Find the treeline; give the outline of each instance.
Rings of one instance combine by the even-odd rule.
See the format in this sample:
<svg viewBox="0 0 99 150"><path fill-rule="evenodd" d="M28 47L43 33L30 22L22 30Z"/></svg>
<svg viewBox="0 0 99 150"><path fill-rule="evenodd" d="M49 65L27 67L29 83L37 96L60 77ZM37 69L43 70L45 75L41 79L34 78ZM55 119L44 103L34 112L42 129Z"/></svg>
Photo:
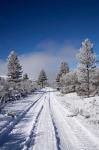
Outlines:
<svg viewBox="0 0 99 150"><path fill-rule="evenodd" d="M44 70L41 70L39 77L38 75L38 79L37 81L33 81L31 78L30 80L27 73L23 74L22 66L21 65L18 58L17 53L16 55L15 51L11 51L11 52L8 57L7 62L7 75L4 77L0 77L0 106L4 106L2 105L9 101L13 101L14 100L22 98L20 97L25 97L29 94L33 93L36 89L44 87L46 84L47 86L47 78L46 74Z"/></svg>
<svg viewBox="0 0 99 150"><path fill-rule="evenodd" d="M93 96L97 94L99 95L99 68L96 67L96 65L98 62L96 59L96 55L93 50L93 45L89 39L86 39L83 43L82 41L82 45L77 55L76 56L78 63L77 67L74 71L70 71L69 67L67 62L62 62L61 64L59 73L57 74L56 81L57 86L58 90L59 90L63 93L77 92L78 95L85 96L90 97L88 96Z"/></svg>
<svg viewBox="0 0 99 150"><path fill-rule="evenodd" d="M96 55L93 50L93 45L89 39L86 39L83 43L82 41L82 45L76 57L78 61L78 63L77 67L74 71L70 71L70 69L67 62L62 62L61 64L59 73L57 74L56 81L57 88L63 93L77 92L78 95L85 96L89 97L97 94L99 95L99 68L96 67L96 63L98 62L96 58ZM44 88L42 87L48 86L48 78L44 70L41 70L37 80L36 81L30 80L27 73L23 74L23 70L18 58L17 53L16 55L15 51L11 51L11 52L8 57L7 62L7 67L8 73L7 71L6 79L2 77L0 77L0 105L10 100L20 99L18 98L23 97L24 97L32 93L37 89Z"/></svg>

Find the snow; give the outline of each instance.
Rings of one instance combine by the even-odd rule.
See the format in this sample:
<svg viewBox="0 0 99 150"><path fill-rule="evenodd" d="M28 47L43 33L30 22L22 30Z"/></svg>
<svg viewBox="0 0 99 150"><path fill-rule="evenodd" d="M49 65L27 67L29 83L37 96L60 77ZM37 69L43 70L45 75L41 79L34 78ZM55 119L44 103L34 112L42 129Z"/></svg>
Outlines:
<svg viewBox="0 0 99 150"><path fill-rule="evenodd" d="M51 88L48 87L38 92L37 91L35 95L32 95L27 98L11 102L5 106L6 107L2 110L2 114L0 114L0 150L55 150L99 150L99 137L96 133L93 127L89 123L89 119L85 118L85 116L80 114L78 110L78 114L74 115L76 109L80 110L82 109L85 113L87 109L87 111L90 115L90 116L93 120L93 117L98 117L98 114L95 114L95 109L98 105L98 101L99 97L96 97L87 99L83 99L80 97L78 97L76 93L66 94L67 95L62 94ZM7 116L8 111L9 112L14 112L16 117L12 118L11 116ZM93 101L94 103L94 108L90 107L89 108L89 104L93 106ZM91 110L93 109L94 113ZM98 124L97 127L99 127Z"/></svg>
<svg viewBox="0 0 99 150"><path fill-rule="evenodd" d="M81 149L83 148L92 150L95 149L99 149L99 138L97 137L93 134L76 119L78 118L68 117L68 115L70 112L66 109L56 100L55 95L54 96L52 92L52 98L50 99L53 99L52 103L54 103L50 106L52 106L53 116L54 118L55 116L55 119L56 123L58 129L59 127L58 133L59 131L59 136L61 137L62 141L61 140L62 145L61 149L65 150L68 146L70 150L71 149ZM69 145L66 144L65 139L68 139L69 141ZM61 125L61 129L60 127ZM73 144L72 142L73 140ZM71 146L72 144L72 148Z"/></svg>
<svg viewBox="0 0 99 150"><path fill-rule="evenodd" d="M41 99L41 95L39 95L39 97L38 98L38 95L34 97L33 95L34 98L32 102L31 99L32 97L27 98L28 102L28 103L27 105L26 101L24 101L22 102L26 104L25 105L24 108L21 103L16 104L16 105L15 109L12 104L12 108L10 104L10 108L9 105L7 108L9 107L10 109L10 111L12 111L16 112L16 117L12 119L11 117L10 120L7 120L6 123L4 122L5 123L2 127L0 131L0 142L1 146L7 139L4 138L8 135L8 134L12 132L13 134L14 132L13 128L16 126L20 126L20 122L22 122L22 120L25 116L26 118L29 112L30 114L31 108L35 108L33 106L36 104L39 99L40 96ZM28 123L27 126L29 125Z"/></svg>
<svg viewBox="0 0 99 150"><path fill-rule="evenodd" d="M0 77L5 79L5 80L9 77L5 75L4 75L0 75Z"/></svg>

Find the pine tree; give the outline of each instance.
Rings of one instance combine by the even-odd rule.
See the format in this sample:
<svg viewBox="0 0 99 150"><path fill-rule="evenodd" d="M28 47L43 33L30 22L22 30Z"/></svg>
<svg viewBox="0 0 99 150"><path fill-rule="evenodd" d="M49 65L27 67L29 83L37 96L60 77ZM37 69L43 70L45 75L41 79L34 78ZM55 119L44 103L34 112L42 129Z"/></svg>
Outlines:
<svg viewBox="0 0 99 150"><path fill-rule="evenodd" d="M64 73L65 74L69 72L69 67L67 63L66 62L63 62L61 63L60 72L61 77Z"/></svg>
<svg viewBox="0 0 99 150"><path fill-rule="evenodd" d="M63 85L64 86L63 91L64 93L75 92L76 88L77 80L77 76L75 71L72 71L68 73L63 75L62 76L60 79L61 85Z"/></svg>
<svg viewBox="0 0 99 150"><path fill-rule="evenodd" d="M57 74L56 80L56 84L57 84L59 90L60 84L60 74Z"/></svg>
<svg viewBox="0 0 99 150"><path fill-rule="evenodd" d="M20 65L18 57L14 51L11 51L10 55L8 57L8 77L9 81L16 82L20 81L20 79L22 76L22 66Z"/></svg>
<svg viewBox="0 0 99 150"><path fill-rule="evenodd" d="M61 83L62 79L62 76L67 75L65 74L69 73L69 67L67 63L68 62L62 62L60 67L60 71L58 75L57 76L56 81L57 85L63 87L64 86L62 81Z"/></svg>
<svg viewBox="0 0 99 150"><path fill-rule="evenodd" d="M56 78L56 83L60 83L60 74L58 74Z"/></svg>
<svg viewBox="0 0 99 150"><path fill-rule="evenodd" d="M26 72L23 76L23 80L28 80L29 78L27 73Z"/></svg>
<svg viewBox="0 0 99 150"><path fill-rule="evenodd" d="M47 83L47 78L46 74L44 70L41 70L41 71L38 78L38 84L42 86L42 89Z"/></svg>
<svg viewBox="0 0 99 150"><path fill-rule="evenodd" d="M80 49L79 53L77 54L77 58L79 62L78 68L77 71L78 76L78 80L81 84L81 85L83 88L84 91L85 89L87 93L87 97L91 96L90 95L90 83L92 82L91 77L94 73L95 68L96 56L94 52L93 51L93 45L89 39L87 39L83 42L82 43L82 47Z"/></svg>

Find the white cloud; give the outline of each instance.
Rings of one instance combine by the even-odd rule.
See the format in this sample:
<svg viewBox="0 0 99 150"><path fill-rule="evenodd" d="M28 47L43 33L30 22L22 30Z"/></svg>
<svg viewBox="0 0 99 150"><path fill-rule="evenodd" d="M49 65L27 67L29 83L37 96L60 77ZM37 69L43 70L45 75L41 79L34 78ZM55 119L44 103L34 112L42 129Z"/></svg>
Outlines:
<svg viewBox="0 0 99 150"><path fill-rule="evenodd" d="M31 78L33 79L37 79L39 73L41 69L44 69L46 72L50 80L55 78L56 75L59 69L59 68L61 61L67 61L71 67L74 62L75 62L75 57L76 49L70 46L64 45L59 45L59 44L52 41L45 41L39 44L35 47L35 52L32 52L28 54L24 54L20 56L19 55L20 62L23 68L23 72L26 73L28 73ZM6 62L2 61L0 61L0 67L1 65L0 72L2 75L6 73L7 71ZM42 49L42 53L41 51Z"/></svg>
<svg viewBox="0 0 99 150"><path fill-rule="evenodd" d="M1 60L0 61L0 75L4 75L7 74L7 65L5 61Z"/></svg>

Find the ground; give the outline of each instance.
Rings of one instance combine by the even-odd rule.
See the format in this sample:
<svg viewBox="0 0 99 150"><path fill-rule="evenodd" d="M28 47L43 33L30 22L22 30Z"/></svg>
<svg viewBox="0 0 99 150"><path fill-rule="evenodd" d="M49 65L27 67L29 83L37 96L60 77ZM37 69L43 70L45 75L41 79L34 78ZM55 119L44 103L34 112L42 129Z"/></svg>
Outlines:
<svg viewBox="0 0 99 150"><path fill-rule="evenodd" d="M84 99L80 97L78 97L75 93L69 94L64 95L51 88L45 88L43 90L32 95L27 98L8 103L2 111L2 114L0 114L0 150L99 150L99 134L98 127L99 129L98 118L98 101L99 97Z"/></svg>

